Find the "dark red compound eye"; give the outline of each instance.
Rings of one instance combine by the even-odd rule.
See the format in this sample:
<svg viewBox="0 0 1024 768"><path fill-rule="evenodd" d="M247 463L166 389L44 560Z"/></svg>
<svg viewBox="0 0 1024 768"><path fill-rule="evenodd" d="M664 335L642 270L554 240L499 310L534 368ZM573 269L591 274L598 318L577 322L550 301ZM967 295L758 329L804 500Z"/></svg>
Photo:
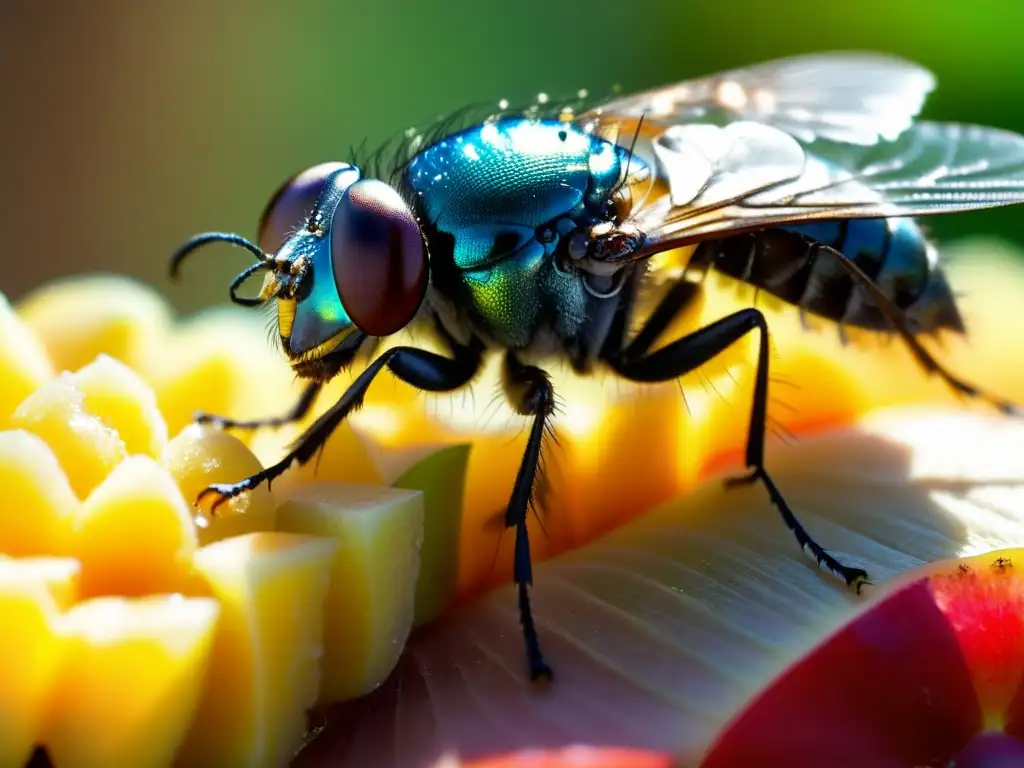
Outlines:
<svg viewBox="0 0 1024 768"><path fill-rule="evenodd" d="M350 167L346 163L332 162L314 166L296 175L284 183L276 192L261 217L258 234L258 244L265 253L274 254L291 234L305 224L305 220L314 207L328 180L335 172Z"/></svg>
<svg viewBox="0 0 1024 768"><path fill-rule="evenodd" d="M427 255L420 228L411 211L398 193L382 181L368 179L355 182L345 193L335 211L331 227L332 262L336 284L343 306L355 325L370 336L387 336L404 328L416 314L425 294L428 277Z"/></svg>

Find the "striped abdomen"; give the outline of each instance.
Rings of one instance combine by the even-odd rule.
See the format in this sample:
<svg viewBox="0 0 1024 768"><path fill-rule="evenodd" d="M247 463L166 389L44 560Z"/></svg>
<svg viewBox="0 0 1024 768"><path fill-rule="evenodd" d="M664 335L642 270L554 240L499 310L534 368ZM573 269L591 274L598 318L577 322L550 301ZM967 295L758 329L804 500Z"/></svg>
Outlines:
<svg viewBox="0 0 1024 768"><path fill-rule="evenodd" d="M903 218L814 222L770 229L700 244L690 262L692 266L713 269L748 283L809 312L848 325L875 330L891 330L891 326L869 295L857 287L834 255L820 249L818 244L830 247L852 260L904 314L913 330L925 333L943 328L963 333L964 327L951 290L936 257L936 252L914 220Z"/></svg>

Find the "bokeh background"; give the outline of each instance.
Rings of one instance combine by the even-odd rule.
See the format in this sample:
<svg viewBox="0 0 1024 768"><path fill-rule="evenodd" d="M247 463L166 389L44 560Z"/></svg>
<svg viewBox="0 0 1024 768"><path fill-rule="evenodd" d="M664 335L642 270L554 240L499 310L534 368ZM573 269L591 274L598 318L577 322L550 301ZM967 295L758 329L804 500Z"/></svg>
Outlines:
<svg viewBox="0 0 1024 768"><path fill-rule="evenodd" d="M937 73L941 85L926 107L926 117L978 122L1024 131L1024 3L984 0L921 3L914 0L859 0L855 3L742 0L691 3L686 0L517 0L513 2L382 0L369 2L289 0L89 0L1 0L0 5L0 226L3 250L0 289L13 299L43 280L82 271L120 271L166 287L175 305L190 310L224 300L226 282L246 260L229 249L208 252L191 264L181 287L165 283L166 257L183 238L203 229L224 229L252 235L266 199L286 176L312 163L345 158L350 145L379 142L399 130L473 102L528 99L537 93L601 92L618 83L631 90L779 56L825 49L856 48L888 51L916 59ZM1018 208L932 219L933 231L941 238L986 231L1024 243L1024 216Z"/></svg>

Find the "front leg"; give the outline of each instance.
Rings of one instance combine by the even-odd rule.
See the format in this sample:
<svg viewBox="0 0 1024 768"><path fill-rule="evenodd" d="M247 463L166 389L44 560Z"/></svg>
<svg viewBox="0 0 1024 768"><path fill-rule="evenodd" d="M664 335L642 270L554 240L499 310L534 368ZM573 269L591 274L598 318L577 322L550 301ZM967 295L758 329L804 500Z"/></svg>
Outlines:
<svg viewBox="0 0 1024 768"><path fill-rule="evenodd" d="M293 407L281 416L250 420L234 420L202 412L195 413L194 421L199 424L207 424L219 429L238 429L253 430L266 427L277 427L300 421L308 414L322 388L322 382L316 381L308 384Z"/></svg>
<svg viewBox="0 0 1024 768"><path fill-rule="evenodd" d="M734 313L650 353L635 358L613 357L607 361L618 374L632 381L649 383L671 381L707 363L748 333L755 331L759 334L759 350L751 417L746 445L746 464L751 470L749 475L731 483L761 482L767 490L770 499L797 540L800 547L811 554L819 565L826 568L858 592L867 579L867 573L861 569L846 566L833 557L810 536L797 518L765 469L764 458L769 362L768 329L766 320L759 310L751 308Z"/></svg>
<svg viewBox="0 0 1024 768"><path fill-rule="evenodd" d="M237 483L211 485L200 494L197 504L206 496L215 494L219 496L211 508L211 512L224 501L255 488L263 482L271 483L293 465L302 465L314 457L340 423L354 410L361 406L364 397L373 380L385 367L402 380L421 390L440 392L455 390L469 383L480 368L483 346L475 341L469 345L454 347L452 358L411 347L397 347L389 349L376 358L350 386L336 403L316 420L300 437L280 461Z"/></svg>
<svg viewBox="0 0 1024 768"><path fill-rule="evenodd" d="M554 673L543 657L531 610L528 589L532 584L532 566L527 527L527 517L532 501L544 436L554 409L554 391L548 375L539 368L524 364L510 351L505 358L502 377L506 397L511 406L521 415L533 417L533 423L505 516L505 528L516 527L514 555L513 578L518 590L518 605L531 681L543 677L551 679Z"/></svg>

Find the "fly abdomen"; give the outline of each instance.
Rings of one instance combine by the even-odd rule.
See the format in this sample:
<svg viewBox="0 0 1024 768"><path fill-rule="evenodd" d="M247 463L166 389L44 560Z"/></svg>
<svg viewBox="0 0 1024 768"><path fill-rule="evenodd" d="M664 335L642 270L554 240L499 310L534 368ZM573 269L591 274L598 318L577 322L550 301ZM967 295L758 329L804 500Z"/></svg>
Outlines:
<svg viewBox="0 0 1024 768"><path fill-rule="evenodd" d="M816 222L770 229L702 243L692 256L691 265L711 269L743 281L809 312L842 324L874 330L892 330L891 325L870 295L860 288L828 249L836 250L858 266L903 314L916 332L929 332L942 328L962 332L964 328L950 288L938 262L935 250L912 218L888 219L862 219Z"/></svg>

